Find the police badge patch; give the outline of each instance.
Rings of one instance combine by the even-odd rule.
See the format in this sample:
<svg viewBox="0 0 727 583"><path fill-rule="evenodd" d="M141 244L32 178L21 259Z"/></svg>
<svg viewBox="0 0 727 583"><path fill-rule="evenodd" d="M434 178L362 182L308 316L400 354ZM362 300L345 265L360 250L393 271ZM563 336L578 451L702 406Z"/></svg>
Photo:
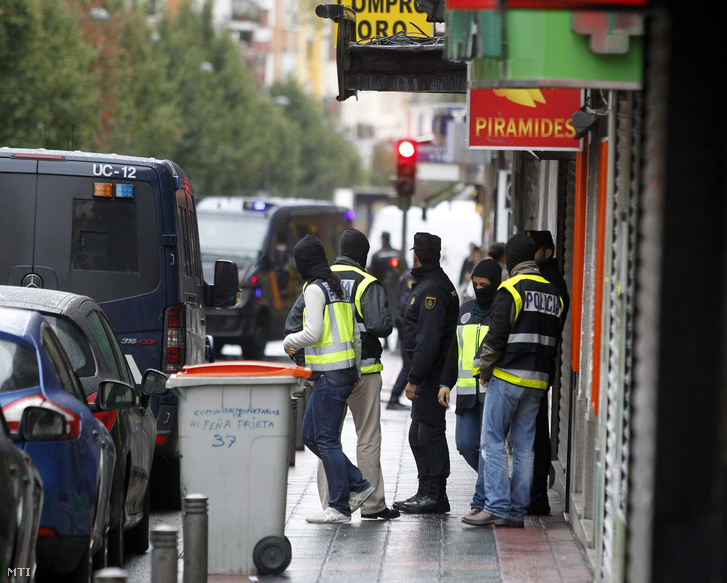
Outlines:
<svg viewBox="0 0 727 583"><path fill-rule="evenodd" d="M436 297L427 296L425 299L425 308L428 309L433 309L435 305L436 301Z"/></svg>

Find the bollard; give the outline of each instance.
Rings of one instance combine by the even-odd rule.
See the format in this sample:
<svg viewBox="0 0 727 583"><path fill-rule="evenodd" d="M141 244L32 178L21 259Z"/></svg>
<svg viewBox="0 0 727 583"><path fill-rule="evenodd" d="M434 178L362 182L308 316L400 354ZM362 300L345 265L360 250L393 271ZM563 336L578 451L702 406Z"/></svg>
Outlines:
<svg viewBox="0 0 727 583"><path fill-rule="evenodd" d="M208 555L208 498L202 494L190 494L184 498L183 525L183 583L207 583Z"/></svg>
<svg viewBox="0 0 727 583"><path fill-rule="evenodd" d="M127 583L128 577L128 572L120 568L114 567L110 567L99 570L94 573L93 579L94 583Z"/></svg>
<svg viewBox="0 0 727 583"><path fill-rule="evenodd" d="M150 541L152 546L151 561L151 581L154 583L177 583L178 577L177 530L171 527L163 525L150 530Z"/></svg>
<svg viewBox="0 0 727 583"><path fill-rule="evenodd" d="M292 394L296 399L297 406L296 413L296 422L294 434L295 434L295 447L297 451L304 451L304 445L302 439L302 435L301 431L307 404L306 399L306 393L304 387L300 387L302 388Z"/></svg>

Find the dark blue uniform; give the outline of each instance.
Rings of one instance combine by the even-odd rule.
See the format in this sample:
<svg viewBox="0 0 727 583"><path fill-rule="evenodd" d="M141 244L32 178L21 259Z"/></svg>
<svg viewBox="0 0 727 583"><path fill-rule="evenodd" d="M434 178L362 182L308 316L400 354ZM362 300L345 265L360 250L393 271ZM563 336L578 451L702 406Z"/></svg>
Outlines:
<svg viewBox="0 0 727 583"><path fill-rule="evenodd" d="M438 403L439 382L449 348L455 333L459 307L459 300L454 286L438 263L423 265L412 270L415 280L403 320L404 336L403 348L410 362L408 381L417 386L417 399L413 401L409 441L417 466L420 490L432 500L437 500L436 504L427 504L423 512L445 512L449 510L445 488L450 469L449 452L446 439L445 408Z"/></svg>

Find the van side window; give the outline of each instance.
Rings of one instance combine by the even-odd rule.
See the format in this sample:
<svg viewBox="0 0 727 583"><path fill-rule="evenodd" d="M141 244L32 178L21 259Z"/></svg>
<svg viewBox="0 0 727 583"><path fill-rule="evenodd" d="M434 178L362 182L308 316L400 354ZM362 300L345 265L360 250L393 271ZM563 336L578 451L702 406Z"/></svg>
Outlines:
<svg viewBox="0 0 727 583"><path fill-rule="evenodd" d="M178 252L182 255L181 260L185 276L202 279L202 274L201 265L199 261L199 255L196 249L199 249L199 240L194 202L191 194L185 190L178 190L177 195L178 246Z"/></svg>

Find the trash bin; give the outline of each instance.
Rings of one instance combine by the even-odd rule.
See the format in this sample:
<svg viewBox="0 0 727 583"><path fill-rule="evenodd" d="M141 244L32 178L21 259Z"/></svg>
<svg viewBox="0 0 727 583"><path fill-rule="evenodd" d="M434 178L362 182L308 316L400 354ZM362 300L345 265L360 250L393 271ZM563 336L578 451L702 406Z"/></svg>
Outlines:
<svg viewBox="0 0 727 583"><path fill-rule="evenodd" d="M182 494L201 493L209 497L209 528L208 573L213 574L281 574L291 561L290 543L284 535L290 422L290 397L311 374L310 369L294 365L249 361L229 361L183 367L183 371L170 377L168 385L179 398L179 439Z"/></svg>

